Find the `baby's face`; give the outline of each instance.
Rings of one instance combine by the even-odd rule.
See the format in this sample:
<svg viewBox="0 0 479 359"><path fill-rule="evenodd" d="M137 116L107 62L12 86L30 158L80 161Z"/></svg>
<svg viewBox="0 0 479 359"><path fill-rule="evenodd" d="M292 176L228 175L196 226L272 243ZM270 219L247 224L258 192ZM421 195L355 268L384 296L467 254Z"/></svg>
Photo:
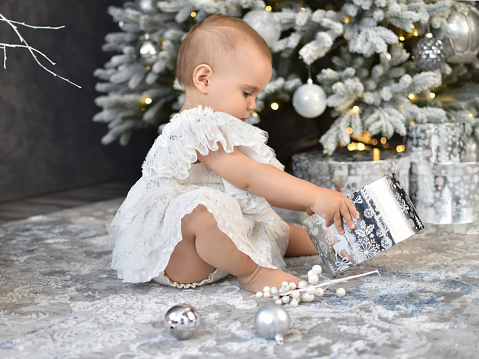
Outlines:
<svg viewBox="0 0 479 359"><path fill-rule="evenodd" d="M262 92L271 79L272 73L271 60L254 48L245 47L243 51L225 57L223 66L215 71L209 87L208 96L209 105L213 110L227 113L243 121L250 116L250 112L256 108L256 98L259 93Z"/></svg>

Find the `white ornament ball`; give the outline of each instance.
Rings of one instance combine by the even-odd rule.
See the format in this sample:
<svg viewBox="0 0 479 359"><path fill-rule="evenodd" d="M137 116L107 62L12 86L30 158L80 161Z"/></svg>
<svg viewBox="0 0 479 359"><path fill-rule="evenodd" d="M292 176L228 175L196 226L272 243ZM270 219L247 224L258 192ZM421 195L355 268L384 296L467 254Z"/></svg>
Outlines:
<svg viewBox="0 0 479 359"><path fill-rule="evenodd" d="M311 82L308 83L300 86L295 92L293 96L293 106L298 114L306 118L312 118L316 117L320 115L325 111L326 107L326 95L323 89L319 86Z"/></svg>
<svg viewBox="0 0 479 359"><path fill-rule="evenodd" d="M272 12L264 10L252 10L247 13L242 19L251 26L262 37L270 48L276 41L278 41L281 35L281 28L279 24L274 17Z"/></svg>
<svg viewBox="0 0 479 359"><path fill-rule="evenodd" d="M283 335L289 330L291 322L288 312L281 306L276 304L267 304L259 309L255 317L255 327L258 334L267 339L275 339L281 345L283 341Z"/></svg>
<svg viewBox="0 0 479 359"><path fill-rule="evenodd" d="M172 307L168 310L165 316L165 321L170 333L177 338L182 340L189 338L194 335L197 331L199 327L200 320L197 312L195 308L187 304L180 304Z"/></svg>

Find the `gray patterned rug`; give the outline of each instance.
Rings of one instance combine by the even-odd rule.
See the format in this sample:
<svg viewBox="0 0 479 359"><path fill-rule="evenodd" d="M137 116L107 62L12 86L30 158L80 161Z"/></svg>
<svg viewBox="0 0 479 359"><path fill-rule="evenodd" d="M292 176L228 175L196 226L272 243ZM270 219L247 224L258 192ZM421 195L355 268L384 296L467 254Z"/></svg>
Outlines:
<svg viewBox="0 0 479 359"><path fill-rule="evenodd" d="M293 308L286 306L293 322L282 347L259 336L254 329L254 316L262 304L269 303L268 299L258 299L240 288L236 280L230 277L210 286L186 290L164 287L154 283L140 284L122 284L110 268L111 246L106 237L106 228L121 200L113 200L0 225L0 358L9 358L255 358L259 357L298 358L477 358L479 345L479 235L450 235L424 234L408 239L342 275L347 276L378 269L381 276L373 275L352 280L344 285L348 293L344 298L328 294L320 300ZM168 334L163 319L166 312L172 305L186 302L198 310L202 326L193 338L181 341ZM302 277L319 260L318 256L288 259L288 271Z"/></svg>

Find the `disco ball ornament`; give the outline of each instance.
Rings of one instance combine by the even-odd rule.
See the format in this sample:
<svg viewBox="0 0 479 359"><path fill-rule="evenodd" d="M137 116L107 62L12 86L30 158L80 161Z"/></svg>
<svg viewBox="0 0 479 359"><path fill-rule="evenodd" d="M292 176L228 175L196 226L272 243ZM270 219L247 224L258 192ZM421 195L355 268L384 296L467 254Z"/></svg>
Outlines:
<svg viewBox="0 0 479 359"><path fill-rule="evenodd" d="M471 62L479 52L479 10L470 5L456 3L451 7L451 11L447 20L450 32L443 40L448 63L462 63L462 64Z"/></svg>
<svg viewBox="0 0 479 359"><path fill-rule="evenodd" d="M157 0L137 0L137 5L139 9L146 13L152 13L156 11L157 7L156 8L157 2Z"/></svg>
<svg viewBox="0 0 479 359"><path fill-rule="evenodd" d="M293 96L293 106L298 114L306 118L312 118L316 117L320 115L325 111L326 105L326 96L324 91L319 85L313 84L311 79L309 79L307 84L301 85L295 92Z"/></svg>
<svg viewBox="0 0 479 359"><path fill-rule="evenodd" d="M200 322L198 314L195 308L187 304L180 304L172 307L168 310L165 316L165 321L170 333L175 337L182 340L187 339L194 335L197 331L199 327Z"/></svg>
<svg viewBox="0 0 479 359"><path fill-rule="evenodd" d="M281 35L281 28L279 24L274 17L272 12L264 10L252 10L247 13L242 19L251 26L262 37L270 48L277 41L278 41Z"/></svg>
<svg viewBox="0 0 479 359"><path fill-rule="evenodd" d="M156 62L157 58L158 58L160 49L158 44L154 41L153 41L148 38L147 38L142 41L141 41L138 49L139 61L144 65L151 65Z"/></svg>
<svg viewBox="0 0 479 359"><path fill-rule="evenodd" d="M431 33L427 33L424 38L418 41L412 52L414 57L414 61L416 66L419 70L428 71L437 69L443 65L446 61L446 56L443 45L441 41L433 37Z"/></svg>
<svg viewBox="0 0 479 359"><path fill-rule="evenodd" d="M283 345L284 343L284 335L289 330L291 321L288 312L281 306L277 304L271 303L263 306L259 309L255 317L255 327L258 334L267 339L275 339L278 344Z"/></svg>

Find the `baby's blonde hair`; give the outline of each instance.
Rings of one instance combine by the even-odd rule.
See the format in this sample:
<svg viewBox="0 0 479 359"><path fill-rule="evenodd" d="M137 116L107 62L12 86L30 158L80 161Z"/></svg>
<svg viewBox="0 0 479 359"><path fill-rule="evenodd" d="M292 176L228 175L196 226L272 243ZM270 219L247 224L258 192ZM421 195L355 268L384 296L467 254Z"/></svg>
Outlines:
<svg viewBox="0 0 479 359"><path fill-rule="evenodd" d="M242 45L253 45L271 61L272 57L268 46L265 41L254 29L241 19L234 17L217 14L208 17L194 25L182 42L179 51L177 61L176 77L179 83L187 87L193 86L193 74L196 67L201 64L206 64L210 66L215 70L224 58L224 54L235 53Z"/></svg>

